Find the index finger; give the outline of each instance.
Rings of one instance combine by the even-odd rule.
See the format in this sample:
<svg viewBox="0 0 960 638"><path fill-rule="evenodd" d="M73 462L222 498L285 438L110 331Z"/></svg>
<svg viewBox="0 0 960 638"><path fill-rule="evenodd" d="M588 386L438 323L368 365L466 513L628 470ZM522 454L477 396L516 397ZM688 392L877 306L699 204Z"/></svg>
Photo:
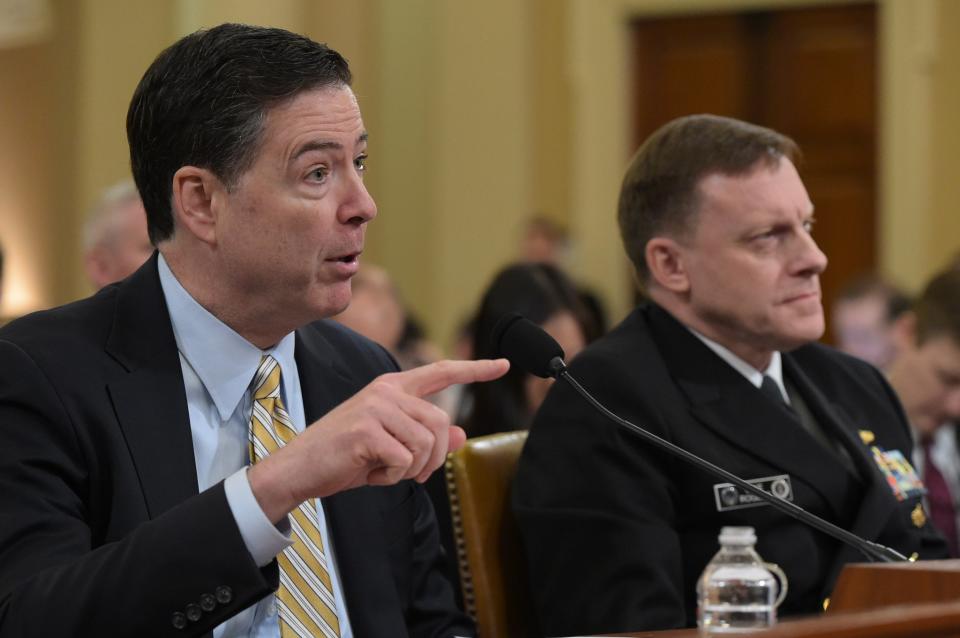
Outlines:
<svg viewBox="0 0 960 638"><path fill-rule="evenodd" d="M423 397L440 391L451 385L490 381L501 377L510 368L507 359L483 360L464 360L460 361L448 360L436 362L395 374L395 380L403 391L418 397Z"/></svg>

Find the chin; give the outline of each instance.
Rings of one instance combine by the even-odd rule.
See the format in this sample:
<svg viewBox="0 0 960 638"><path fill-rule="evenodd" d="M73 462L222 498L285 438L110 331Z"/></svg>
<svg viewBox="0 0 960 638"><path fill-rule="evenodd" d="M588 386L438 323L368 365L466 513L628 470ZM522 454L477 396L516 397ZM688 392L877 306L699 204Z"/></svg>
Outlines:
<svg viewBox="0 0 960 638"><path fill-rule="evenodd" d="M824 332L824 327L822 322L817 326L796 326L792 329L781 332L777 337L777 345L776 349L785 352L790 351L820 339Z"/></svg>
<svg viewBox="0 0 960 638"><path fill-rule="evenodd" d="M314 291L313 300L311 306L314 310L313 315L318 318L328 318L339 314L345 310L350 304L352 297L352 291L348 281L345 286L341 285L334 288L326 287L318 291Z"/></svg>

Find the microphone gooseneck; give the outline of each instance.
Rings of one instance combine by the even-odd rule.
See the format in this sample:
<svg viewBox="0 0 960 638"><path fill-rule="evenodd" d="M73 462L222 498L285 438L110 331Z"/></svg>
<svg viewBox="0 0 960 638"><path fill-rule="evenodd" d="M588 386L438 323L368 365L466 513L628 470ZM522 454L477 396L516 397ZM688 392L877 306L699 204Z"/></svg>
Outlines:
<svg viewBox="0 0 960 638"><path fill-rule="evenodd" d="M494 329L493 342L494 351L510 360L511 364L538 376L559 378L566 382L604 416L663 450L731 483L757 497L784 513L807 524L820 531L855 548L871 559L882 562L905 562L907 558L892 548L867 540L833 524L805 510L792 502L780 498L712 463L680 447L613 413L593 397L568 371L563 359L563 350L556 341L540 328L522 316L514 314L503 317Z"/></svg>

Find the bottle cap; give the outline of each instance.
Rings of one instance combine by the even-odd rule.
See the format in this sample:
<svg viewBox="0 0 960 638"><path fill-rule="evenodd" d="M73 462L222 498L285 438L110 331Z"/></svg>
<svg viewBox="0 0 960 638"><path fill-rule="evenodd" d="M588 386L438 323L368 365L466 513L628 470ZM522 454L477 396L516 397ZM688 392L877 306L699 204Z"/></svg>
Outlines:
<svg viewBox="0 0 960 638"><path fill-rule="evenodd" d="M749 545L754 545L757 539L754 528L746 526L740 527L727 526L722 528L719 537L719 541L721 545L736 545L740 546Z"/></svg>

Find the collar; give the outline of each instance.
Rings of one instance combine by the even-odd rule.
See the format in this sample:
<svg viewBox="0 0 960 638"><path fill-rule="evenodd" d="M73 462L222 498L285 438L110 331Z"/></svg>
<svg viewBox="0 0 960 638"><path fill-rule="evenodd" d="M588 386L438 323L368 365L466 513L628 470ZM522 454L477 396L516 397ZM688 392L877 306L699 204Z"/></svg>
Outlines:
<svg viewBox="0 0 960 638"><path fill-rule="evenodd" d="M789 400L783 380L781 353L777 351L773 352L768 367L763 371L759 371L724 346L708 338L691 328L686 328L716 354L757 388L761 387L764 376L769 376L775 381L785 401L789 404Z"/></svg>
<svg viewBox="0 0 960 638"><path fill-rule="evenodd" d="M272 348L263 351L249 342L198 303L180 283L161 254L158 259L159 278L169 313L178 350L197 374L213 401L223 421L228 421L249 387L263 355L268 354L277 359L282 371L295 370L294 351L295 342L294 333L289 333ZM291 396L287 391L288 375L282 376L284 396Z"/></svg>

